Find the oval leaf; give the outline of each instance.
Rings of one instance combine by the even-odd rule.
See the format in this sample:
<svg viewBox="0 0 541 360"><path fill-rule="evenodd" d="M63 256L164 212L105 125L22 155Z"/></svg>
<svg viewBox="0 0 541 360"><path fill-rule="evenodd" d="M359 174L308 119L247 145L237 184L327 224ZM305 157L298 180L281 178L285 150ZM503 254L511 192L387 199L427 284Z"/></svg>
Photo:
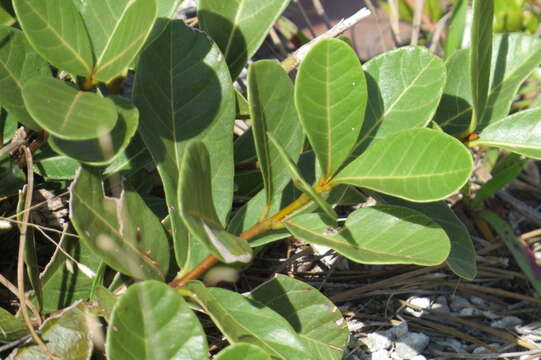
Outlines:
<svg viewBox="0 0 541 360"><path fill-rule="evenodd" d="M83 20L73 1L57 0L13 0L13 5L26 37L37 52L55 67L80 76L88 76L92 71L94 63L91 43Z"/></svg>
<svg viewBox="0 0 541 360"><path fill-rule="evenodd" d="M237 360L241 359L246 360L271 360L271 357L263 350L259 347L255 345L246 343L238 343L229 346L224 349L213 358L215 360Z"/></svg>
<svg viewBox="0 0 541 360"><path fill-rule="evenodd" d="M115 126L110 133L105 134L96 139L82 140L67 140L51 136L49 139L49 143L52 149L58 153L68 156L81 162L97 166L107 165L113 161L128 145L130 141L137 131L139 115L137 108L129 101L119 96L115 96L110 98L115 103L118 114L118 119Z"/></svg>
<svg viewBox="0 0 541 360"><path fill-rule="evenodd" d="M52 354L63 360L86 360L90 359L93 349L93 345L91 339L91 331L88 320L91 314L84 303L78 303L47 319L40 328L40 336L47 345L47 347ZM11 354L10 359L17 360L45 360L50 359L49 356L43 353L38 345L33 344L19 348L15 352Z"/></svg>
<svg viewBox="0 0 541 360"><path fill-rule="evenodd" d="M41 75L49 75L50 71L48 65L29 45L24 35L21 31L11 27L4 27L0 29L0 89L0 105L6 109L11 116L15 117L17 121L30 128L38 131L41 127L36 123L26 109L24 103L22 96L22 88L27 79Z"/></svg>
<svg viewBox="0 0 541 360"><path fill-rule="evenodd" d="M364 124L356 148L356 153L359 153L366 148L371 141L380 139L401 130L426 126L432 118L436 110L441 97L446 77L445 68L442 60L427 49L419 47L404 47L399 49L387 52L372 59L364 65L368 89L368 101Z"/></svg>
<svg viewBox="0 0 541 360"><path fill-rule="evenodd" d="M333 229L329 220L319 214L308 214L296 216L286 221L286 226L294 236L308 243L312 243L329 247L346 257L358 263L373 264L413 264L429 266L439 264L446 260L450 250L449 240L445 232L438 224L419 212L398 206L376 206L357 210L350 214L342 228L337 231Z"/></svg>
<svg viewBox="0 0 541 360"><path fill-rule="evenodd" d="M316 154L324 176L331 177L350 154L354 146L363 123L367 97L367 90L365 77L357 56L353 49L343 41L335 39L327 39L321 41L314 46L300 65L295 87L295 101L302 125Z"/></svg>
<svg viewBox="0 0 541 360"><path fill-rule="evenodd" d="M216 212L212 198L212 190L210 164L208 152L204 144L200 142L192 142L186 148L183 156L180 175L179 174L178 207L183 219L190 232L210 250L217 258L226 263L241 262L248 263L252 257L251 249L246 240L228 233L221 224Z"/></svg>
<svg viewBox="0 0 541 360"><path fill-rule="evenodd" d="M110 329L107 333L106 350L109 359L114 360L135 359L146 360L179 359L204 360L209 358L205 333L197 318L183 298L167 285L156 281L146 281L131 286L116 303L112 312Z"/></svg>
<svg viewBox="0 0 541 360"><path fill-rule="evenodd" d="M114 128L118 115L116 108L113 102L94 93L78 91L64 82L55 78L35 77L25 83L22 93L26 107L33 118L40 126L52 134L62 139L71 140L84 140L99 137L108 133Z"/></svg>
<svg viewBox="0 0 541 360"><path fill-rule="evenodd" d="M24 323L22 319L16 317L9 312L3 308L0 308L0 343L8 343L14 341L27 335L29 332Z"/></svg>
<svg viewBox="0 0 541 360"><path fill-rule="evenodd" d="M449 268L457 275L468 280L473 280L476 276L477 272L475 248L467 228L460 220L454 212L445 201L429 203L416 203L410 202L384 195L379 195L388 204L406 207L420 212L439 224L445 231L451 243L451 249L447 261Z"/></svg>
<svg viewBox="0 0 541 360"><path fill-rule="evenodd" d="M160 222L137 193L123 190L120 198L104 197L102 181L97 168L88 168L82 167L71 186L70 217L75 228L84 242L110 266L114 269L139 279L164 279L169 265L169 246L166 233Z"/></svg>
<svg viewBox="0 0 541 360"><path fill-rule="evenodd" d="M295 109L293 96L294 92L293 84L288 75L278 63L268 60L254 62L250 67L248 78L248 96L252 123L252 127L259 164L263 177L264 186L266 193L268 206L272 201L273 196L281 191L283 187L287 182L287 170L284 165L283 160L279 155L276 148L270 145L267 138L267 132L280 139L285 143L284 151L292 157L293 161L297 160L304 144L304 137Z"/></svg>
<svg viewBox="0 0 541 360"><path fill-rule="evenodd" d="M230 343L249 343L259 346L274 358L286 360L303 360L314 359L307 351L292 327L284 318L270 308L245 296L225 289L215 288L206 288L200 281L189 281L186 286L192 293L193 298L204 310L227 338Z"/></svg>
<svg viewBox="0 0 541 360"><path fill-rule="evenodd" d="M95 79L105 82L109 81L126 69L143 45L152 28L157 13L156 0L117 0L113 1L101 0L78 0L80 4L79 8L91 39L96 63L93 75Z"/></svg>
<svg viewBox="0 0 541 360"><path fill-rule="evenodd" d="M235 106L233 87L227 67L218 48L204 33L189 28L181 20L167 21L166 29L142 52L137 70L134 92L135 103L140 111L140 134L156 164L164 186L164 190L172 224L176 259L183 272L187 272L208 254L208 250L199 242L190 238L177 209L179 167L186 144L194 138L204 142L210 154L213 187L212 192L214 204L220 220L224 221L231 208L234 187L233 142L232 130L234 122Z"/></svg>
<svg viewBox="0 0 541 360"><path fill-rule="evenodd" d="M299 335L303 343L315 359L338 360L343 359L343 352L348 343L349 333L346 322L343 318L341 313L333 303L316 289L305 283L285 275L277 274L275 278L264 283L251 292L250 297L274 310L288 321Z"/></svg>
<svg viewBox="0 0 541 360"><path fill-rule="evenodd" d="M221 50L225 57L233 79L237 77L247 62L255 53L262 43L270 29L288 5L291 0L236 0L224 2L223 0L200 0L198 8L198 18L202 29L211 36Z"/></svg>
<svg viewBox="0 0 541 360"><path fill-rule="evenodd" d="M354 160L340 172L332 182L349 184L374 190L408 200L419 202L429 202L443 199L459 190L467 181L473 169L473 162L469 151L457 139L435 130L422 128L405 130L386 137L372 145L359 157Z"/></svg>
<svg viewBox="0 0 541 360"><path fill-rule="evenodd" d="M541 159L541 109L537 108L519 112L492 124L482 131L479 138L475 143L482 146L490 146L505 149L532 158Z"/></svg>

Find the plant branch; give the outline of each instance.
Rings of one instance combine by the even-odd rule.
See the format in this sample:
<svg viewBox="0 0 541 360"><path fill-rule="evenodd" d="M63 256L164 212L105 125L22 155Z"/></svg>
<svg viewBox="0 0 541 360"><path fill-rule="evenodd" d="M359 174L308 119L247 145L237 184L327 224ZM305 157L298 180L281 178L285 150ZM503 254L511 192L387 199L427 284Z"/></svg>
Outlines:
<svg viewBox="0 0 541 360"><path fill-rule="evenodd" d="M370 15L371 11L366 8L362 8L350 17L346 19L342 19L339 23L324 33L318 36L298 49L281 63L282 66L288 73L295 69L306 56L309 51L321 40L336 37L354 26L359 22Z"/></svg>
<svg viewBox="0 0 541 360"><path fill-rule="evenodd" d="M20 236L17 267L17 279L18 295L20 303L20 308L26 325L33 339L38 345L41 350L52 360L61 360L52 354L34 329L26 305L26 301L24 279L24 259L29 218L30 213L26 210L23 215L22 224L20 230ZM24 204L24 208L27 209L31 206L34 183L33 172L33 164L31 151L27 146L23 146L27 169L27 183ZM39 316L39 314L34 315Z"/></svg>

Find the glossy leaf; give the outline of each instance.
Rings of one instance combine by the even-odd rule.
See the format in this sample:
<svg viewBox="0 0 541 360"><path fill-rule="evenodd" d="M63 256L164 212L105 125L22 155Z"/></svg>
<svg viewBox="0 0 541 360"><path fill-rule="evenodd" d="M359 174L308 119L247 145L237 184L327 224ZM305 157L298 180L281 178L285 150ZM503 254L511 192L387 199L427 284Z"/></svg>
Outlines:
<svg viewBox="0 0 541 360"><path fill-rule="evenodd" d="M439 131L421 128L402 131L386 137L371 146L359 157L352 161L349 165L339 172L332 182L349 184L374 190L408 200L419 202L429 202L443 199L457 191L463 186L468 179L473 169L473 162L470 153L458 140Z"/></svg>
<svg viewBox="0 0 541 360"><path fill-rule="evenodd" d="M110 98L115 104L118 116L115 127L110 132L95 139L83 140L67 140L51 136L49 140L50 147L58 153L65 155L84 163L96 166L106 165L112 162L116 156L126 149L130 141L137 131L139 115L137 108L129 101L119 96L114 96Z"/></svg>
<svg viewBox="0 0 541 360"><path fill-rule="evenodd" d="M284 223L294 236L306 242L330 247L346 257L356 262L368 264L413 264L429 266L439 264L446 260L450 250L449 239L443 229L435 222L419 212L398 206L377 206L358 209L349 215L343 227L336 231L325 216L318 214L308 214L295 216Z"/></svg>
<svg viewBox="0 0 541 360"><path fill-rule="evenodd" d="M41 275L41 280L43 284L43 292L44 296L43 313L50 313L67 307L79 300L88 300L89 298L94 278L90 277L87 269L95 273L101 261L99 257L86 246L84 242L72 237L66 237L63 241L61 245L64 251L71 256L71 259L66 256L63 251L57 250ZM81 270L81 265L85 267L84 271ZM73 232L71 228L67 231Z"/></svg>
<svg viewBox="0 0 541 360"><path fill-rule="evenodd" d="M229 346L225 348L212 359L217 360L237 360L241 359L246 360L271 360L271 356L259 347L255 345L247 343L238 343Z"/></svg>
<svg viewBox="0 0 541 360"><path fill-rule="evenodd" d="M88 318L91 314L84 303L78 303L47 319L40 328L40 336L51 353L64 360L89 360L92 354L93 346L90 335L91 331L89 324ZM33 344L19 348L11 355L13 360L47 360L51 358L42 352L38 345Z"/></svg>
<svg viewBox="0 0 541 360"><path fill-rule="evenodd" d="M356 141L363 123L367 97L366 80L357 55L351 47L341 40L333 39L327 39L319 42L312 48L300 65L296 81L295 92L295 101L301 122L313 149L316 154L324 176L331 177L338 169L350 154Z"/></svg>
<svg viewBox="0 0 541 360"><path fill-rule="evenodd" d="M211 169L208 151L202 142L192 142L186 147L182 161L179 178L178 201L178 207L185 224L193 236L204 244L217 258L226 263L242 262L246 263L250 261L252 257L251 248L245 240L227 232L221 224L216 213L212 197Z"/></svg>
<svg viewBox="0 0 541 360"><path fill-rule="evenodd" d="M442 201L430 203L417 203L405 201L400 199L387 196L383 196L383 200L390 205L397 205L409 208L419 212L423 214L440 225L446 233L451 243L451 249L446 262L451 270L457 275L465 279L470 280L474 279L477 275L476 256L475 249L471 238L467 228L460 220L446 202Z"/></svg>
<svg viewBox="0 0 541 360"><path fill-rule="evenodd" d="M470 61L473 111L473 120L469 130L474 131L477 126L476 122L482 118L487 102L490 80L490 68L492 52L492 26L494 14L494 1L478 0L473 0L473 18L471 30L471 42Z"/></svg>
<svg viewBox="0 0 541 360"><path fill-rule="evenodd" d="M267 132L282 140L285 145L284 151L292 156L294 161L297 160L304 144L304 138L301 125L298 120L294 104L294 90L293 85L288 75L276 61L262 60L254 63L250 66L248 78L248 95L254 140L260 167L263 177L264 187L266 192L267 206L271 203L274 195L279 193L287 181L287 170L284 165L283 160L278 154L276 149L269 144Z"/></svg>
<svg viewBox="0 0 541 360"><path fill-rule="evenodd" d="M25 35L36 51L51 64L60 69L81 76L88 76L92 72L94 61L91 42L86 29L84 22L73 1L57 0L13 0L14 8Z"/></svg>
<svg viewBox="0 0 541 360"><path fill-rule="evenodd" d="M541 109L535 108L529 110L518 112L490 125L482 131L479 138L475 143L481 146L495 147L508 150L531 158L541 159Z"/></svg>
<svg viewBox="0 0 541 360"><path fill-rule="evenodd" d="M57 137L68 140L83 140L95 138L106 134L112 130L116 124L118 115L114 103L109 99L101 97L95 93L79 91L62 81L54 78L34 77L25 83L22 92L25 105L35 121L43 128Z"/></svg>
<svg viewBox="0 0 541 360"><path fill-rule="evenodd" d="M156 2L156 3L158 10L157 9L158 17L163 17L170 18L174 16L181 4L182 4L183 0L160 0Z"/></svg>
<svg viewBox="0 0 541 360"><path fill-rule="evenodd" d="M34 121L26 109L24 103L21 92L24 84L30 78L42 75L48 75L50 72L48 65L30 46L22 32L12 27L2 27L0 30L0 89L0 105L6 109L10 115L29 128L36 130L40 129L39 125Z"/></svg>
<svg viewBox="0 0 541 360"><path fill-rule="evenodd" d="M3 308L0 308L0 343L8 343L16 340L22 337L27 335L29 331L21 318L17 318L9 312Z"/></svg>
<svg viewBox="0 0 541 360"><path fill-rule="evenodd" d="M529 245L514 234L513 230L508 222L504 220L494 212L484 210L481 214L482 218L490 224L505 244L512 254L522 271L526 276L538 294L541 295L541 267L538 263L536 255Z"/></svg>
<svg viewBox="0 0 541 360"><path fill-rule="evenodd" d="M498 35L494 37L491 70L491 80L486 109L479 123L476 131L481 131L487 126L502 119L508 115L511 104L521 84L541 62L541 40L529 35L517 33ZM472 114L472 92L469 80L470 76L469 67L469 50L459 50L447 62L448 78L441 104L436 115L436 120L448 133L459 134L467 128Z"/></svg>
<svg viewBox="0 0 541 360"><path fill-rule="evenodd" d="M205 34L187 27L182 20L170 21L164 31L145 49L140 58L135 85L135 102L140 112L140 133L156 164L162 180L172 223L176 259L183 272L188 271L208 254L206 248L190 238L177 210L179 165L187 142L196 139L203 141L209 150L211 163L214 204L220 221L224 221L231 207L233 191L233 156L232 133L235 108L233 88L227 67L219 50L208 38Z"/></svg>
<svg viewBox="0 0 541 360"><path fill-rule="evenodd" d="M444 49L445 57L448 58L461 48L462 43L466 24L467 13L468 7L468 0L456 0L453 5L452 11L452 15L450 19L447 33L447 37L444 43Z"/></svg>
<svg viewBox="0 0 541 360"><path fill-rule="evenodd" d="M83 167L79 172L71 187L70 217L75 228L83 241L110 266L114 269L139 279L164 279L169 263L169 247L167 237L161 224L137 193L124 190L119 198L110 198L104 196L101 178L97 170Z"/></svg>
<svg viewBox="0 0 541 360"><path fill-rule="evenodd" d="M70 180L74 178L77 170L80 166L78 161L70 157L62 155L45 155L39 154L34 160L33 166L34 172L49 180Z"/></svg>
<svg viewBox="0 0 541 360"><path fill-rule="evenodd" d="M294 161L289 156L279 142L269 133L268 137L273 146L274 146L289 172L295 186L301 191L308 196L332 219L336 219L337 215L332 206L317 193L311 185L306 182L300 173Z"/></svg>
<svg viewBox="0 0 541 360"><path fill-rule="evenodd" d="M387 52L372 59L364 65L368 89L368 101L364 124L356 148L356 153L363 151L372 140L377 140L401 130L426 126L432 118L436 110L441 97L446 77L444 64L441 59L422 47L404 47L399 49Z"/></svg>
<svg viewBox="0 0 541 360"><path fill-rule="evenodd" d="M186 284L188 290L192 292L192 297L205 311L231 344L240 343L249 343L259 346L274 358L286 360L303 360L314 359L307 350L290 324L281 316L270 308L245 296L225 289L215 288L206 288L200 281L191 281Z"/></svg>
<svg viewBox="0 0 541 360"><path fill-rule="evenodd" d="M202 30L209 34L219 47L224 55L233 79L237 77L247 62L255 53L262 43L270 29L288 5L291 0L269 0L265 1L255 0L234 0L226 2L222 0L200 0L198 8L198 17Z"/></svg>
<svg viewBox="0 0 541 360"><path fill-rule="evenodd" d="M18 127L17 120L12 116L7 113L6 110L0 107L0 143L3 145L10 141L10 140L15 133Z"/></svg>
<svg viewBox="0 0 541 360"><path fill-rule="evenodd" d="M157 6L155 0L116 0L112 2L105 0L77 0L79 4L79 9L91 40L95 61L92 77L103 82L108 82L126 69L143 45L152 28L157 15Z"/></svg>
<svg viewBox="0 0 541 360"><path fill-rule="evenodd" d="M6 26L10 26L14 24L16 21L11 4L11 0L3 0L5 1L0 1L0 25Z"/></svg>
<svg viewBox="0 0 541 360"><path fill-rule="evenodd" d="M130 360L186 359L201 360L208 359L208 353L206 337L202 327L197 318L183 298L167 285L156 281L147 281L130 286L116 303L112 315L110 329L107 333L106 351L110 360Z"/></svg>
<svg viewBox="0 0 541 360"><path fill-rule="evenodd" d="M255 300L271 308L287 320L299 335L303 343L315 359L341 360L343 356L343 350L347 346L349 334L347 323L343 318L341 313L332 302L316 289L306 283L277 273L276 277L264 283L251 292L250 297Z"/></svg>

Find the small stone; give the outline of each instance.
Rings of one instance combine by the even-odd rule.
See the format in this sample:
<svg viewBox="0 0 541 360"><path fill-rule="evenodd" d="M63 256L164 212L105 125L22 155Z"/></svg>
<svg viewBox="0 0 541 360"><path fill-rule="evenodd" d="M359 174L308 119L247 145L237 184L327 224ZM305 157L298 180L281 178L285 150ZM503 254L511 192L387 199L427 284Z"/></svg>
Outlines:
<svg viewBox="0 0 541 360"><path fill-rule="evenodd" d="M477 347L472 351L472 354L484 354L490 352L485 347L481 346Z"/></svg>
<svg viewBox="0 0 541 360"><path fill-rule="evenodd" d="M501 317L495 313L491 311L483 311L482 313L487 319L491 320L495 320Z"/></svg>
<svg viewBox="0 0 541 360"><path fill-rule="evenodd" d="M508 316L498 320L494 321L491 323L491 327L508 329L522 324L523 322L520 318L513 316Z"/></svg>
<svg viewBox="0 0 541 360"><path fill-rule="evenodd" d="M373 352L371 355L370 359L373 360L391 360L391 358L386 350L378 350L380 351Z"/></svg>
<svg viewBox="0 0 541 360"><path fill-rule="evenodd" d="M416 355L418 356L414 356L411 360L426 360L426 357L422 355Z"/></svg>
<svg viewBox="0 0 541 360"><path fill-rule="evenodd" d="M420 354L425 348L429 342L429 337L422 333L411 332L403 336L396 342L396 346L394 352L393 357L399 359L411 359Z"/></svg>
<svg viewBox="0 0 541 360"><path fill-rule="evenodd" d="M431 301L430 298L426 297L412 297L414 298L410 298L409 303L418 307L422 309L428 309L430 306ZM424 312L423 310L419 310L415 308L410 307L406 307L405 311L411 314L416 317L421 317Z"/></svg>
<svg viewBox="0 0 541 360"><path fill-rule="evenodd" d="M475 316L480 315L482 314L480 310L477 309L472 307L467 307L469 308L464 308L459 311L459 315L462 316Z"/></svg>
<svg viewBox="0 0 541 360"><path fill-rule="evenodd" d="M458 312L464 308L468 307L472 307L469 301L465 298L457 295L451 297L450 307L454 312Z"/></svg>
<svg viewBox="0 0 541 360"><path fill-rule="evenodd" d="M362 339L363 342L371 352L375 352L381 350L387 349L391 347L392 343L390 338L390 334L386 332L376 332L368 334L366 338Z"/></svg>
<svg viewBox="0 0 541 360"><path fill-rule="evenodd" d="M481 308L486 309L488 308L488 306L484 299L481 298L476 296L471 296L469 299L471 303Z"/></svg>
<svg viewBox="0 0 541 360"><path fill-rule="evenodd" d="M389 331L391 335L394 339L398 339L404 336L408 333L408 325L406 321L402 322L398 325L391 328Z"/></svg>
<svg viewBox="0 0 541 360"><path fill-rule="evenodd" d="M435 343L446 348L448 348L457 353L461 353L465 352L463 345L461 342L454 338L448 338L440 340L435 340Z"/></svg>

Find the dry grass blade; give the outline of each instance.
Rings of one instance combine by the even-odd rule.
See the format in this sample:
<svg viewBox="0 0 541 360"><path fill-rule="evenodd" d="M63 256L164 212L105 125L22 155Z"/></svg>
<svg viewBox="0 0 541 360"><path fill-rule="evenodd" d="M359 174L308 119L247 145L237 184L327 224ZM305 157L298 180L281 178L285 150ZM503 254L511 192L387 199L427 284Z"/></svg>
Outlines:
<svg viewBox="0 0 541 360"><path fill-rule="evenodd" d="M399 19L399 9L398 0L390 0L388 1L389 5L389 17L392 37L396 48L401 42L400 36Z"/></svg>
<svg viewBox="0 0 541 360"><path fill-rule="evenodd" d="M441 357L435 359L458 359L456 358L465 359L481 359L504 358L520 358L525 360L529 358L524 359L521 357L531 355L537 358L541 351L541 350L535 350L519 352L499 353L469 354L471 353L457 353L443 352L435 350L435 353Z"/></svg>
<svg viewBox="0 0 541 360"><path fill-rule="evenodd" d="M52 354L34 329L26 304L26 298L24 284L24 258L26 246L26 242L28 225L30 212L26 210L23 215L23 222L20 228L20 236L18 256L17 267L17 285L21 311L23 315L24 321L34 340L45 354L52 360L61 360ZM32 201L32 196L34 184L32 154L28 147L23 146L27 169L27 180L24 208L26 209L30 208ZM39 314L34 315L39 316Z"/></svg>
<svg viewBox="0 0 541 360"><path fill-rule="evenodd" d="M440 312L424 309L420 307L403 300L400 300L401 304L419 310L427 311L432 315L428 317L431 320L439 320L439 318L446 322L450 321L459 323L478 330L495 336L500 338L511 342L530 350L541 350L535 343L531 343L527 341L523 340L503 331L497 330L491 327L480 324L473 321L463 319L459 317L450 315Z"/></svg>
<svg viewBox="0 0 541 360"><path fill-rule="evenodd" d="M415 47L418 43L419 36L421 25L421 21L423 13L424 4L424 0L415 0L413 23L412 22L413 27L411 35L411 39L410 44Z"/></svg>
<svg viewBox="0 0 541 360"><path fill-rule="evenodd" d="M332 28L331 22L330 21L320 0L312 0L313 5L316 12L322 19L327 28L328 29Z"/></svg>

